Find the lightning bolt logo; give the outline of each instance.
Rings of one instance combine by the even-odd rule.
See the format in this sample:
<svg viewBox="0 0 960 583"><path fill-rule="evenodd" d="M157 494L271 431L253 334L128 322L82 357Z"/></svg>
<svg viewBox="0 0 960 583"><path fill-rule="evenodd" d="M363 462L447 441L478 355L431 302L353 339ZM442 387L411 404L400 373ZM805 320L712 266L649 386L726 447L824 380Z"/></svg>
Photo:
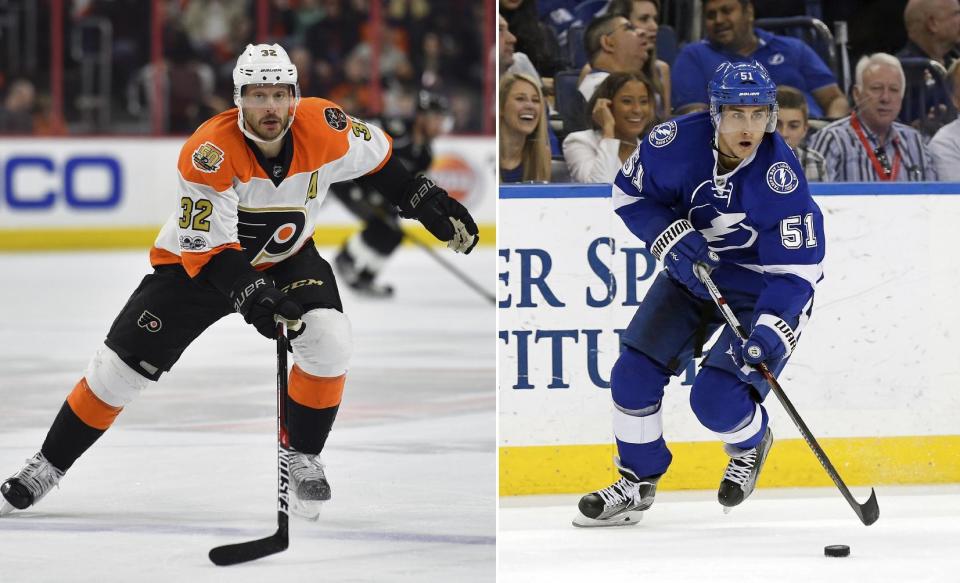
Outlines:
<svg viewBox="0 0 960 583"><path fill-rule="evenodd" d="M734 227L747 216L743 213L732 213L730 214L720 214L711 220L711 226L706 229L700 229L701 234L706 238L708 242L714 242L722 240L724 236L732 233L736 231Z"/></svg>
<svg viewBox="0 0 960 583"><path fill-rule="evenodd" d="M746 213L717 213L710 221L710 225L706 228L697 227L700 232L711 245L711 249L717 252L732 249L747 248L756 240L757 234L756 230L742 222L746 217ZM692 218L696 210L701 209L717 212L707 204L703 206L691 209L690 216L695 225L702 224L704 218L701 214L700 221L694 222ZM716 246L716 242L726 242L728 246ZM727 237L738 233L739 236Z"/></svg>

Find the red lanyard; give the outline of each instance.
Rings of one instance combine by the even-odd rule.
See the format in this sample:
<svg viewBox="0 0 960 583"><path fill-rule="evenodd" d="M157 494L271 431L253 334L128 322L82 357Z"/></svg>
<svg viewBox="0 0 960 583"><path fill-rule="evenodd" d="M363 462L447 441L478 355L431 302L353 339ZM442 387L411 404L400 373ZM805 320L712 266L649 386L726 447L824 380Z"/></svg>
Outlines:
<svg viewBox="0 0 960 583"><path fill-rule="evenodd" d="M899 172L901 160L901 153L895 141L893 142L896 154L891 171L885 170L870 145L864 133L861 125L855 113L851 113L851 124L860 141L866 150L869 158L878 176L879 180L884 181L895 181Z"/></svg>

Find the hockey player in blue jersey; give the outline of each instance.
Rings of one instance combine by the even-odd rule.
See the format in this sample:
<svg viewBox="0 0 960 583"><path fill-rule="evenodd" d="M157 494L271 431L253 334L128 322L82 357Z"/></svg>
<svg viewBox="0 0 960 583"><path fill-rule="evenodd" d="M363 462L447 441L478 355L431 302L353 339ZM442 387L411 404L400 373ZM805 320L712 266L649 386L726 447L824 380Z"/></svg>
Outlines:
<svg viewBox="0 0 960 583"><path fill-rule="evenodd" d="M616 212L663 266L622 337L622 351L611 372L611 394L614 402L613 425L618 452L619 481L608 487L581 497L576 526L607 526L633 524L653 502L656 486L673 459L662 436L661 402L669 377L682 373L691 359L699 356L705 342L723 325L721 333L705 357L690 391L690 405L701 424L720 438L730 459L718 491L719 502L729 509L750 496L773 440L763 402L769 388L753 366L764 361L776 376L782 371L811 313L815 286L822 278L824 238L821 212L809 192L802 168L794 153L776 132L776 87L762 65L754 63L721 64L710 83L710 111L688 115L656 126L617 174L612 191ZM705 264L741 322L750 323L748 340L741 342L724 324L703 283L694 274L694 264Z"/></svg>

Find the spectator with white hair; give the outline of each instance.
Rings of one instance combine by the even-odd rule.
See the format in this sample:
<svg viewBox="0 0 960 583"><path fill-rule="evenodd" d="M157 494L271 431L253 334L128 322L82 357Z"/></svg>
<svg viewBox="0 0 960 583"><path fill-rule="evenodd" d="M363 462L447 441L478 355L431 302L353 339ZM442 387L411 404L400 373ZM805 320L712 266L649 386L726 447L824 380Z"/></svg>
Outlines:
<svg viewBox="0 0 960 583"><path fill-rule="evenodd" d="M939 179L945 181L960 182L960 118L942 127L930 141L928 147L937 169ZM960 110L960 59L954 61L948 71L947 78L953 104Z"/></svg>
<svg viewBox="0 0 960 583"><path fill-rule="evenodd" d="M936 169L920 134L917 130L896 121L901 109L905 87L905 79L903 69L898 59L888 53L875 53L861 58L856 67L855 82L852 93L856 108L853 113L828 125L815 134L810 146L825 158L828 181L855 182L890 181L924 181L937 180Z"/></svg>

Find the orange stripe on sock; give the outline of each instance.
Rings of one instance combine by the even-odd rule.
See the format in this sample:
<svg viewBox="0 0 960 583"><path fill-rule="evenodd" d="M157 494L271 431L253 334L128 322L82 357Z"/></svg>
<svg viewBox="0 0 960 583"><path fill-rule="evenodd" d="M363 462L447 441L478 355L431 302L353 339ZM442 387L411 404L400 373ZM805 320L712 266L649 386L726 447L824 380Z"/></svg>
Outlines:
<svg viewBox="0 0 960 583"><path fill-rule="evenodd" d="M67 402L75 414L86 424L97 429L106 430L114 421L123 408L109 405L96 396L90 388L85 378L81 378L67 398Z"/></svg>
<svg viewBox="0 0 960 583"><path fill-rule="evenodd" d="M296 363L291 370L289 381L288 394L295 402L310 408L319 409L331 408L340 404L345 383L345 374L335 377L320 377L311 375L303 371Z"/></svg>

